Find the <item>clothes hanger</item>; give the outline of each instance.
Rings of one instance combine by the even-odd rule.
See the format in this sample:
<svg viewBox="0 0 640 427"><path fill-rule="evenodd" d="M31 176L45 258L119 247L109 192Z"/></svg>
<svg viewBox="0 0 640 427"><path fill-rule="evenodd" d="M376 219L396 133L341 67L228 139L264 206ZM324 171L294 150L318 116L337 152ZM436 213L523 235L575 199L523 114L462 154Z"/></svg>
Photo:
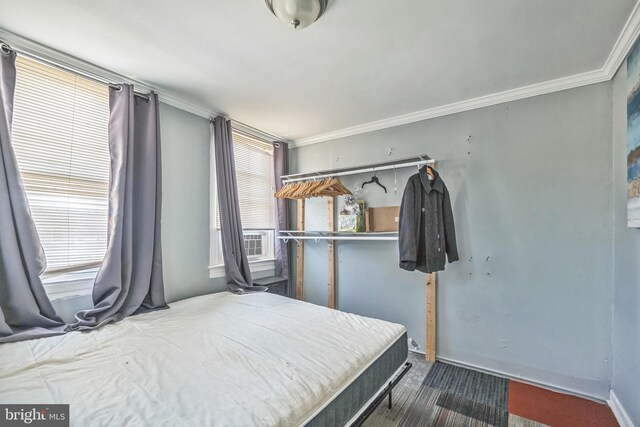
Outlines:
<svg viewBox="0 0 640 427"><path fill-rule="evenodd" d="M301 187L301 183L299 182L295 182L297 183L291 183L289 187L283 190L286 190L282 192L281 192L280 196L281 198L294 199L293 194L297 192L300 188Z"/></svg>
<svg viewBox="0 0 640 427"><path fill-rule="evenodd" d="M316 197L319 190L321 188L326 184L326 180L320 180L318 181L314 180L312 184L307 191L308 197Z"/></svg>
<svg viewBox="0 0 640 427"><path fill-rule="evenodd" d="M285 195L290 191L294 184L292 183L286 183L281 189L274 193L274 197L279 198L285 198Z"/></svg>
<svg viewBox="0 0 640 427"><path fill-rule="evenodd" d="M278 198L295 199L301 199L313 197L347 195L352 194L350 190L345 187L337 178L330 178L332 179L320 180L316 180L304 182L288 183L273 195Z"/></svg>
<svg viewBox="0 0 640 427"><path fill-rule="evenodd" d="M336 196L341 194L340 183L336 178L332 178L326 182L326 184L321 187L317 192L317 196Z"/></svg>
<svg viewBox="0 0 640 427"><path fill-rule="evenodd" d="M337 195L352 195L353 193L346 187L337 179L336 178L337 183L336 184L337 191L339 191L339 194Z"/></svg>
<svg viewBox="0 0 640 427"><path fill-rule="evenodd" d="M350 195L352 194L350 190L343 185L340 180L334 177L327 181L325 185L318 189L317 196L329 196Z"/></svg>
<svg viewBox="0 0 640 427"><path fill-rule="evenodd" d="M299 187L300 183L292 183L286 190L283 194L283 197L286 198L291 198L292 193L294 193Z"/></svg>
<svg viewBox="0 0 640 427"><path fill-rule="evenodd" d="M321 180L317 185L314 185L312 194L310 194L310 197L320 197L324 195L325 191L329 190L332 184L332 179Z"/></svg>
<svg viewBox="0 0 640 427"><path fill-rule="evenodd" d="M299 185L298 189L291 194L292 197L296 199L300 199L308 197L308 190L313 184L313 182L304 182Z"/></svg>
<svg viewBox="0 0 640 427"><path fill-rule="evenodd" d="M374 183L383 188L385 192L386 195L387 191L387 190L385 186L381 184L378 178L377 177L377 171L372 178L368 181L363 183L361 187L361 188L365 188L363 187L368 184Z"/></svg>
<svg viewBox="0 0 640 427"><path fill-rule="evenodd" d="M435 175L433 173L433 168L427 164L425 166L425 173L427 174L427 178L429 178L429 181L433 181L435 179ZM418 164L418 173L420 173L420 168L421 168Z"/></svg>

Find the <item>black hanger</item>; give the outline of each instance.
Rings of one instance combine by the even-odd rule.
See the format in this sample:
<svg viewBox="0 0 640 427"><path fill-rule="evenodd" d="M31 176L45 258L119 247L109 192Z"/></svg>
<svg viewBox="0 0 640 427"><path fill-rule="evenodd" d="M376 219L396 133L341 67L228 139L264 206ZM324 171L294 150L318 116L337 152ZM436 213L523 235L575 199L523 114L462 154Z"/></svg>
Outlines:
<svg viewBox="0 0 640 427"><path fill-rule="evenodd" d="M374 173L374 176L368 181L363 183L361 187L361 188L365 188L363 187L368 184L374 183L383 188L386 194L387 192L387 190L385 186L380 183L376 175Z"/></svg>

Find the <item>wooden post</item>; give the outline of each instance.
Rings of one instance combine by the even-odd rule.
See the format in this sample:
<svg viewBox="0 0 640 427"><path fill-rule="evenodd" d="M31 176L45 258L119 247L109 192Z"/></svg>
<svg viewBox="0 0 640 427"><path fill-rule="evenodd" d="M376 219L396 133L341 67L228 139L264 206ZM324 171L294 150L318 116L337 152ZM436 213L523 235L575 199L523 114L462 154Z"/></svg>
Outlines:
<svg viewBox="0 0 640 427"><path fill-rule="evenodd" d="M336 268L335 267L335 240L328 240L328 307L334 309L336 308L335 279ZM335 231L335 216L334 212L335 196L327 198L328 227L329 231Z"/></svg>
<svg viewBox="0 0 640 427"><path fill-rule="evenodd" d="M426 360L434 364L436 360L437 326L436 323L437 319L436 314L436 309L437 301L436 299L437 277L435 272L427 274L426 289L426 350Z"/></svg>
<svg viewBox="0 0 640 427"><path fill-rule="evenodd" d="M296 299L303 300L303 290L304 268L304 240L298 240L297 244L296 263L297 268L296 281ZM300 198L297 202L297 231L304 231L305 213L305 200Z"/></svg>

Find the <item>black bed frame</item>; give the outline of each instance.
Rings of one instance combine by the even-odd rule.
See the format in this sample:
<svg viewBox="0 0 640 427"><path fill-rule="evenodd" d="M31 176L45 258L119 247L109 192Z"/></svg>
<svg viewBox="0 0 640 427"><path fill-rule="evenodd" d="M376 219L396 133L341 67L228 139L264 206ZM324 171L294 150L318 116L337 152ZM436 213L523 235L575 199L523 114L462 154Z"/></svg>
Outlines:
<svg viewBox="0 0 640 427"><path fill-rule="evenodd" d="M401 370L389 383L355 421L350 425L353 427L360 427L382 402L388 395L388 406L390 410L392 407L392 390L397 385L412 366L412 363L406 362Z"/></svg>

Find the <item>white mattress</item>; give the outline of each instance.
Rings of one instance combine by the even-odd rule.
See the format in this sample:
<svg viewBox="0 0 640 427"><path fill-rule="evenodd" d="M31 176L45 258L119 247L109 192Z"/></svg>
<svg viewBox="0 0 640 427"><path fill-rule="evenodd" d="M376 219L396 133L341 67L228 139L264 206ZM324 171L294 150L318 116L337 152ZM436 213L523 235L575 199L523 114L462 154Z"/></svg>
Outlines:
<svg viewBox="0 0 640 427"><path fill-rule="evenodd" d="M75 332L62 336L0 345L0 403L70 404L72 426L296 426L308 421L336 396L405 332L404 326L333 310L266 293L239 296L224 292L190 299L171 304L171 309L131 317L91 332Z"/></svg>

